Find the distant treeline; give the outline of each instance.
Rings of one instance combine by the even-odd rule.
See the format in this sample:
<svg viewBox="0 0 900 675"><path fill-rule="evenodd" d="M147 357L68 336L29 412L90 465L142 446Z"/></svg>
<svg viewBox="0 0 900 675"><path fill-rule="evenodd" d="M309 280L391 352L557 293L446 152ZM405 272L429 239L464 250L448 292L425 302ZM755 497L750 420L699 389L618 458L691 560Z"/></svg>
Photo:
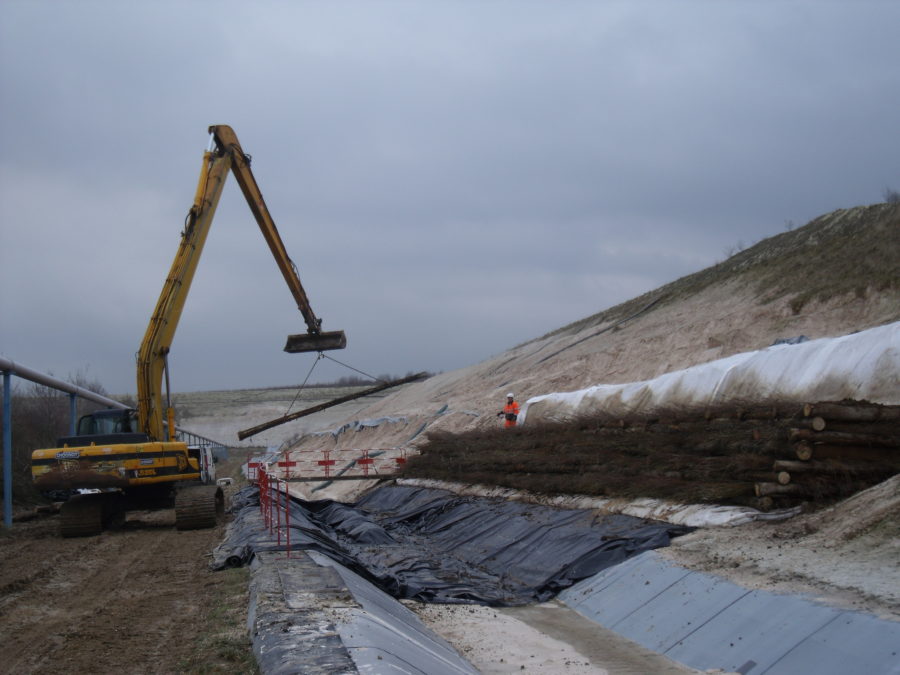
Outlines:
<svg viewBox="0 0 900 675"><path fill-rule="evenodd" d="M372 378L359 375L354 375L344 376L332 382L327 382L308 384L307 387L323 388L332 387L341 387L374 386L380 383L386 383L401 379L415 375L418 371L408 371L405 376L390 374L383 374L376 376L374 380ZM432 377L435 373L427 372L428 377Z"/></svg>
<svg viewBox="0 0 900 675"><path fill-rule="evenodd" d="M71 411L69 394L39 384L16 380L11 397L12 477L14 501L18 504L36 501L39 497L31 483L30 466L31 454L34 449L56 447L58 437L70 434ZM67 378L70 383L104 396L110 396L100 383L80 373ZM77 397L76 402L77 417L105 406ZM0 433L4 432L0 419ZM133 401L125 400L126 404Z"/></svg>

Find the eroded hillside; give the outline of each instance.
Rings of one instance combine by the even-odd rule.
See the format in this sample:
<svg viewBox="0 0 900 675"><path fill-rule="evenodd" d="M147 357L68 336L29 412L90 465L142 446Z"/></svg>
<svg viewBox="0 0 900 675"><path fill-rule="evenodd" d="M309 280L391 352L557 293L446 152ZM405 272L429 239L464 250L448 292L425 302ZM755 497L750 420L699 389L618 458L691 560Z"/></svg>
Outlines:
<svg viewBox="0 0 900 675"><path fill-rule="evenodd" d="M881 204L837 211L820 217L801 228L766 239L717 265L678 280L642 296L518 346L484 362L411 385L356 412L355 419L391 418L376 426L367 426L342 435L307 435L292 447L297 450L344 452L353 449L415 449L425 442L429 431L457 432L492 428L507 391L514 391L519 400L555 391L569 391L600 383L619 383L652 378L666 372L771 345L776 339L802 335L812 338L842 335L900 319L900 204Z"/></svg>

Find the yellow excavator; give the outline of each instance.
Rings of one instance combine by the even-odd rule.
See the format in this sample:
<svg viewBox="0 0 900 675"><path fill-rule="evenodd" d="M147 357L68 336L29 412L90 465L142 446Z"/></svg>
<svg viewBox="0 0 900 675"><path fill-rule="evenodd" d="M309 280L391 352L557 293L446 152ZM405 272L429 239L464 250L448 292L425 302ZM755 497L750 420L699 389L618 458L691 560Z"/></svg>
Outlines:
<svg viewBox="0 0 900 675"><path fill-rule="evenodd" d="M342 349L347 345L344 331L323 332L299 279L296 267L289 257L250 168L250 156L243 151L235 133L228 125L210 126L211 141L204 156L195 199L185 221L180 244L137 355L137 410L103 410L79 418L76 435L59 439L56 448L35 450L32 454L32 475L35 486L42 491L66 491L73 494L61 507L61 532L63 536L90 536L123 524L127 509L174 507L177 529L196 529L214 526L224 511L222 488L215 486L213 464L208 449L176 441L175 415L169 391L168 354L228 173L232 171L305 321L308 332L289 336L284 350L293 353ZM165 378L166 403L163 407L162 385Z"/></svg>

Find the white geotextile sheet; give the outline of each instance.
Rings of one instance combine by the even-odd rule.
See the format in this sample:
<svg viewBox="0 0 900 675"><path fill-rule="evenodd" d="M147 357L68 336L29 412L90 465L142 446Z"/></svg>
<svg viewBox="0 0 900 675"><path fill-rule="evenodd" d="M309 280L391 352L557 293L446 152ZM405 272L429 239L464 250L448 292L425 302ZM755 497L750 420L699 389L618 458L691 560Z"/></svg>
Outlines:
<svg viewBox="0 0 900 675"><path fill-rule="evenodd" d="M450 491L458 495L534 503L565 509L592 509L607 513L619 513L636 517L652 519L692 527L735 526L758 520L783 520L798 514L801 507L782 509L765 513L749 507L705 504L682 504L649 498L634 499L597 497L586 495L557 495L553 496L501 487L414 478L398 478L396 484Z"/></svg>
<svg viewBox="0 0 900 675"><path fill-rule="evenodd" d="M668 408L696 408L732 402L749 403L772 401L810 402L850 398L886 404L900 404L900 321L841 337L816 339L798 344L784 344L733 356L662 375L652 380L621 384L599 384L579 391L555 393L530 398L523 407L517 424L570 420L581 415L604 414L619 416Z"/></svg>

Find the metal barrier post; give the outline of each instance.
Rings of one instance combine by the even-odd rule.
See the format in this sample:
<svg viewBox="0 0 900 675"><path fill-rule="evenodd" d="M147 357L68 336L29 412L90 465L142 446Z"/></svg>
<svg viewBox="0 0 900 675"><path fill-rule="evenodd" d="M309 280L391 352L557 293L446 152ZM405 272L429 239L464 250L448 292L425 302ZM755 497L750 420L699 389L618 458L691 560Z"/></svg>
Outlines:
<svg viewBox="0 0 900 675"><path fill-rule="evenodd" d="M263 518L264 523L265 525L264 491L263 493L263 478L260 474L257 468L256 479L257 485L259 492L260 512Z"/></svg>
<svg viewBox="0 0 900 675"><path fill-rule="evenodd" d="M259 486L260 502L264 525L266 529L271 529L271 511L270 507L271 497L269 489L269 477L265 467L261 466L258 473L259 478L258 482Z"/></svg>
<svg viewBox="0 0 900 675"><path fill-rule="evenodd" d="M274 483L275 495L274 493L275 503L274 507L275 515L276 542L279 549L281 545L281 512L280 508L281 504L281 496L279 487L279 480L276 476Z"/></svg>
<svg viewBox="0 0 900 675"><path fill-rule="evenodd" d="M272 493L272 477L269 473L269 467L267 463L265 470L267 490L267 501L268 521L270 534L272 531L274 520Z"/></svg>
<svg viewBox="0 0 900 675"><path fill-rule="evenodd" d="M283 485L285 498L285 521L286 539L287 557L290 558L291 552L291 542L290 537L291 533L290 522L290 495L288 491L288 484L283 481Z"/></svg>

